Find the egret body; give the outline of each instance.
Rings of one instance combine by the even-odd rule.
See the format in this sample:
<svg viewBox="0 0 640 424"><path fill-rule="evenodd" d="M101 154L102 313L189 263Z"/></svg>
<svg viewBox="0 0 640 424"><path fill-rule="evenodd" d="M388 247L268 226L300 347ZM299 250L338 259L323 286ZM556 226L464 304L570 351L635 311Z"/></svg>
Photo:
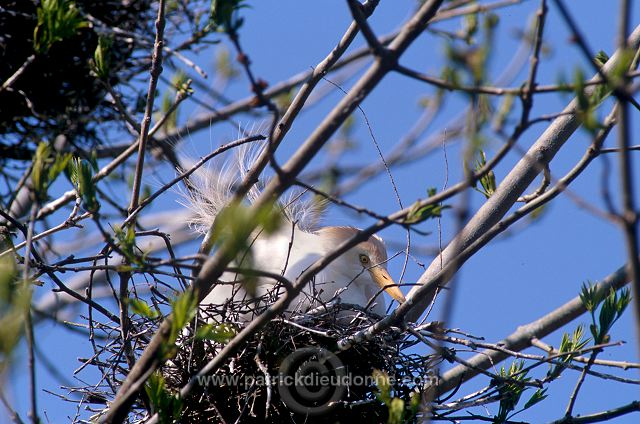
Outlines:
<svg viewBox="0 0 640 424"><path fill-rule="evenodd" d="M314 278L288 306L288 314L302 313L333 301L360 306L378 315L384 315L386 311L383 291L399 302L404 302L404 296L387 271L387 254L383 239L374 234L366 241L360 243L337 258L317 274ZM248 242L251 250L250 261L233 264L242 267L249 266L258 271L279 275L292 282L316 261L356 234L358 229L346 226L331 226L315 228L313 223L317 222L317 212L313 205L301 200L302 196L296 196L280 207L285 218L279 229L269 235L257 229ZM221 171L203 170L196 173L186 205L194 211L193 225L203 233L208 229L216 216L232 197L232 190L237 181L246 175L247 150L241 150L235 166L224 165ZM235 272L225 272L200 305L223 305L230 302L250 302L252 298L272 302L287 289L276 279L261 275L252 281L256 286L247 287L245 276ZM260 193L255 187L248 195L249 202L255 201Z"/></svg>

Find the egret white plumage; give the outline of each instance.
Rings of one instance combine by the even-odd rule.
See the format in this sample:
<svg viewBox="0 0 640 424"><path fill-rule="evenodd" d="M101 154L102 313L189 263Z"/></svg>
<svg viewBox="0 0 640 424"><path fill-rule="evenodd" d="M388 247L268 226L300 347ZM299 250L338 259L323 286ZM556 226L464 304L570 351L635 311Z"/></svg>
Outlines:
<svg viewBox="0 0 640 424"><path fill-rule="evenodd" d="M384 315L386 310L383 291L399 302L404 302L405 298L387 271L387 252L382 238L374 234L367 240L350 249L317 274L314 279L289 306L288 314L307 311L332 301L364 307L375 314ZM330 226L318 228L319 209L316 204L304 201L300 195L295 195L279 206L285 218L282 225L271 234L257 230L249 240L251 255L250 266L257 270L282 276L292 282L314 262L357 233L357 228L345 226ZM252 156L249 149L240 148L235 162L225 164L220 170L204 169L195 173L191 192L185 205L194 211L193 226L200 232L206 232L217 215L232 197L234 185L246 175ZM209 294L202 300L201 305L223 305L230 302L250 302L252 298L273 301L286 289L275 279L262 276L257 279L253 292L250 296L242 282L243 276L233 272L225 272ZM259 189L254 187L247 196L250 203L260 195ZM251 319L245 314L244 319Z"/></svg>

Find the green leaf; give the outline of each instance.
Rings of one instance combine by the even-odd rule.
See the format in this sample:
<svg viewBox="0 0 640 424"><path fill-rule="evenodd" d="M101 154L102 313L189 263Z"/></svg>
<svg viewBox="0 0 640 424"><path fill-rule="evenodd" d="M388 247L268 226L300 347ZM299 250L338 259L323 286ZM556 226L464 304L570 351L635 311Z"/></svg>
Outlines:
<svg viewBox="0 0 640 424"><path fill-rule="evenodd" d="M256 220L258 225L268 234L272 234L279 229L282 223L282 213L275 208L273 204L267 204L258 209L256 216Z"/></svg>
<svg viewBox="0 0 640 424"><path fill-rule="evenodd" d="M355 116L351 113L344 121L339 130L343 138L348 139L352 138L357 128L356 124L357 120Z"/></svg>
<svg viewBox="0 0 640 424"><path fill-rule="evenodd" d="M498 389L501 399L500 401L498 414L494 417L495 422L499 422L501 423L507 420L510 412L514 410L518 403L522 394L525 390L525 386L522 383L529 381L529 378L526 377L527 374L521 372L524 367L524 361L514 361L507 370L502 366L498 374L501 377L516 381L503 382L499 384Z"/></svg>
<svg viewBox="0 0 640 424"><path fill-rule="evenodd" d="M179 393L173 394L168 391L164 378L160 372L156 371L148 378L145 384L145 391L151 404L152 413L157 413L159 418L159 422L163 424L173 423L179 419L182 408L182 400L179 395Z"/></svg>
<svg viewBox="0 0 640 424"><path fill-rule="evenodd" d="M619 85L625 73L627 73L629 70L635 55L635 50L628 48L620 52L615 65L610 73L610 80L613 85Z"/></svg>
<svg viewBox="0 0 640 424"><path fill-rule="evenodd" d="M629 289L625 287L620 290L620 297L616 306L617 316L619 318L630 303L631 301L631 293Z"/></svg>
<svg viewBox="0 0 640 424"><path fill-rule="evenodd" d="M590 312L594 312L597 308L602 300L602 296L598 293L597 288L594 284L588 281L583 283L581 291L579 295L582 303L586 309Z"/></svg>
<svg viewBox="0 0 640 424"><path fill-rule="evenodd" d="M580 299L585 307L591 314L592 322L590 326L590 330L593 336L595 345L607 342L609 338L609 333L613 325L620 317L630 302L631 299L629 290L625 288L620 291L620 297L618 297L618 293L612 288L607 295L598 291L596 286L589 282L583 284L580 295ZM601 306L597 322L595 318L596 309Z"/></svg>
<svg viewBox="0 0 640 424"><path fill-rule="evenodd" d="M525 404L523 408L523 410L525 410L533 406L547 398L548 395L546 395L547 389L538 389Z"/></svg>
<svg viewBox="0 0 640 424"><path fill-rule="evenodd" d="M389 405L391 401L391 386L389 377L387 373L374 368L372 375L375 383L378 389L378 393L376 395L384 404Z"/></svg>
<svg viewBox="0 0 640 424"><path fill-rule="evenodd" d="M404 401L398 397L392 399L388 406L389 411L388 424L400 424L403 422L404 408Z"/></svg>
<svg viewBox="0 0 640 424"><path fill-rule="evenodd" d="M596 54L594 58L595 62L600 66L603 66L609 59L609 57L607 53L602 50L601 50L596 53Z"/></svg>
<svg viewBox="0 0 640 424"><path fill-rule="evenodd" d="M46 196L46 190L48 183L46 179L48 174L45 173L51 154L51 149L47 142L40 142L36 148L31 176L32 182L37 196L40 197L43 192Z"/></svg>
<svg viewBox="0 0 640 424"><path fill-rule="evenodd" d="M250 208L238 203L234 203L226 207L216 216L213 228L212 237L212 242L220 246L225 245L225 253L229 260L236 259L236 256L240 256L239 265L246 268L251 268L251 251L249 238L256 227L260 226L264 232L271 233L277 229L281 222L281 212L277 209L272 204L263 206L255 212Z"/></svg>
<svg viewBox="0 0 640 424"><path fill-rule="evenodd" d="M631 299L629 290L625 288L621 290L619 299L618 297L618 293L612 288L608 296L604 300L600 311L599 322L599 338L595 340L596 344L607 342L609 339L609 334L613 325L620 317L628 305Z"/></svg>
<svg viewBox="0 0 640 424"><path fill-rule="evenodd" d="M576 68L574 72L574 90L578 103L579 109L582 111L586 111L590 108L590 103L586 95L585 90L585 79L584 74L580 68Z"/></svg>
<svg viewBox="0 0 640 424"><path fill-rule="evenodd" d="M140 203L141 203L147 200L152 194L152 190L150 186L146 184L145 184L142 189L142 192L140 196Z"/></svg>
<svg viewBox="0 0 640 424"><path fill-rule="evenodd" d="M420 201L418 201L412 205L403 222L407 224L416 224L429 219L441 217L442 211L451 207L447 205L438 204L422 205ZM437 191L435 188L429 188L427 191L428 196L431 197L435 195Z"/></svg>
<svg viewBox="0 0 640 424"><path fill-rule="evenodd" d="M161 373L155 372L150 376L145 385L145 390L150 401L153 407L159 405L162 401L162 396L165 389L165 383L164 378Z"/></svg>
<svg viewBox="0 0 640 424"><path fill-rule="evenodd" d="M177 297L172 303L172 317L168 343L169 341L170 349L164 353L168 355L171 354L178 336L187 323L193 319L197 310L197 299L193 293L188 290Z"/></svg>
<svg viewBox="0 0 640 424"><path fill-rule="evenodd" d="M408 420L414 417L415 417L419 410L421 403L421 397L420 392L416 391L412 391L410 395L410 406L409 404L410 417L408 417Z"/></svg>
<svg viewBox="0 0 640 424"><path fill-rule="evenodd" d="M129 305L132 312L146 318L157 318L159 314L156 310L152 310L148 303L141 299L135 298L129 298Z"/></svg>
<svg viewBox="0 0 640 424"><path fill-rule="evenodd" d="M65 170L72 157L70 153L60 154L56 155L52 164L48 169L47 180L50 184L55 181L60 174Z"/></svg>
<svg viewBox="0 0 640 424"><path fill-rule="evenodd" d="M49 188L57 178L61 172L65 170L71 158L70 154L58 154L53 155L53 151L47 142L40 142L37 147L34 158L31 177L35 193L39 200L43 200L47 198L47 193Z"/></svg>
<svg viewBox="0 0 640 424"><path fill-rule="evenodd" d="M241 72L235 65L231 59L231 55L229 51L226 47L222 46L216 50L216 70L218 74L219 74L228 80L233 80L240 76ZM289 96L293 97L292 96L292 91L289 91Z"/></svg>
<svg viewBox="0 0 640 424"><path fill-rule="evenodd" d="M167 117L163 124L163 132L168 133L177 127L178 117L178 110L174 109ZM165 92L162 97L160 111L157 115L158 115L158 120L163 116L168 113L171 108L173 104L172 96L169 92Z"/></svg>
<svg viewBox="0 0 640 424"><path fill-rule="evenodd" d="M590 327L590 331L593 336L594 340L600 340L599 329L597 325L593 324L591 324Z"/></svg>
<svg viewBox="0 0 640 424"><path fill-rule="evenodd" d="M464 40L467 44L471 44L474 35L477 33L479 25L478 24L478 14L476 13L465 15L462 23L463 25L462 32Z"/></svg>
<svg viewBox="0 0 640 424"><path fill-rule="evenodd" d="M475 189L484 195L487 199L491 197L495 192L497 187L495 175L492 169L479 179L479 181L483 190ZM482 149L478 149L479 156L476 160L475 169L476 173L486 165L486 154Z"/></svg>
<svg viewBox="0 0 640 424"><path fill-rule="evenodd" d="M493 122L493 128L497 130L502 130L509 116L514 109L513 104L515 96L511 94L508 94L503 97L501 104L497 112Z"/></svg>
<svg viewBox="0 0 640 424"><path fill-rule="evenodd" d="M91 154L88 160L94 173L95 173L99 172L99 168L97 159L97 151L94 149L92 149Z"/></svg>
<svg viewBox="0 0 640 424"><path fill-rule="evenodd" d="M141 258L136 254L137 248L135 241L135 229L131 226L127 226L126 229L122 229L122 227L118 226L114 226L114 233L116 240L117 245L120 249L122 253L130 263L141 265L143 265Z"/></svg>
<svg viewBox="0 0 640 424"><path fill-rule="evenodd" d="M492 13L487 13L485 19L484 24L486 29L492 29L498 26L500 19L499 15Z"/></svg>
<svg viewBox="0 0 640 424"><path fill-rule="evenodd" d="M32 295L31 281L25 281L20 279L14 254L11 253L0 256L0 372L7 370L13 357L12 353L20 341L23 334L25 318L25 314L29 311ZM4 250L11 245L10 239L0 239L0 250Z"/></svg>
<svg viewBox="0 0 640 424"><path fill-rule="evenodd" d="M112 38L100 36L98 40L98 44L94 52L94 57L90 65L93 72L97 77L106 80L110 76L111 58L111 52L110 52L113 42Z"/></svg>
<svg viewBox="0 0 640 424"><path fill-rule="evenodd" d="M583 340L584 334L584 327L580 324L574 331L571 337L566 333L564 333L557 353L565 353L574 352L560 357L561 364L552 364L548 373L547 374L548 378L553 379L558 378L567 367L563 364L567 364L578 355L578 351L584 348L589 341L589 339Z"/></svg>
<svg viewBox="0 0 640 424"><path fill-rule="evenodd" d="M172 304L173 317L173 321L177 330L181 330L195 315L197 304L197 300L191 291L187 291L180 295L176 299Z"/></svg>
<svg viewBox="0 0 640 424"><path fill-rule="evenodd" d="M67 170L70 181L71 181L83 202L83 206L90 212L95 212L99 210L100 205L97 199L96 188L93 179L93 174L92 169L98 167L91 162L78 158L74 158L68 163Z"/></svg>
<svg viewBox="0 0 640 424"><path fill-rule="evenodd" d="M37 53L45 53L56 42L74 36L81 28L85 28L89 26L88 22L84 20L79 10L73 1L69 0L42 0L37 9L37 13L38 21L34 31L33 37L34 49Z"/></svg>
<svg viewBox="0 0 640 424"><path fill-rule="evenodd" d="M241 9L249 7L245 2L245 0L212 0L211 5L211 11L210 16L211 20L216 27L225 32L232 33L237 31L242 25L244 21L243 18L239 17L239 12Z"/></svg>
<svg viewBox="0 0 640 424"><path fill-rule="evenodd" d="M529 218L533 221L539 220L548 210L548 208L547 204L543 204L533 210L529 215Z"/></svg>
<svg viewBox="0 0 640 424"><path fill-rule="evenodd" d="M578 110L577 115L585 129L591 133L593 133L603 126L598 121L595 112L595 107L599 105L609 94L611 90L605 84L601 84L594 88L591 94L586 93L585 80L584 75L581 69L577 68L574 74L574 90L578 105Z"/></svg>
<svg viewBox="0 0 640 424"><path fill-rule="evenodd" d="M459 73L456 69L451 67L445 66L441 73L441 78L447 82L454 87L454 89L461 86L460 77Z"/></svg>
<svg viewBox="0 0 640 424"><path fill-rule="evenodd" d="M374 369L372 375L375 384L378 390L375 397L388 407L388 419L387 423L392 424L398 424L403 422L405 402L404 400L396 397L392 397L391 392L392 388L389 376L386 372ZM419 406L419 395L417 402L414 397L411 398L411 405L412 409L417 403Z"/></svg>
<svg viewBox="0 0 640 424"><path fill-rule="evenodd" d="M226 324L206 324L197 329L196 335L196 339L203 340L210 340L214 341L218 343L226 343L232 339L236 334L236 329L230 325Z"/></svg>
<svg viewBox="0 0 640 424"><path fill-rule="evenodd" d="M612 288L609 294L602 303L599 316L599 337L595 341L596 344L599 344L605 341L605 337L609 332L614 321L616 317L617 294Z"/></svg>

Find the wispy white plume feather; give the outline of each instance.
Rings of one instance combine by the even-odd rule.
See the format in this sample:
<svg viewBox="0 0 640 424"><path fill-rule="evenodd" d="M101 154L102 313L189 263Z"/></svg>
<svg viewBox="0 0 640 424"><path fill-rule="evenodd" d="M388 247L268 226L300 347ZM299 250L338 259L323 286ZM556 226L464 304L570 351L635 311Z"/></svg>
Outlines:
<svg viewBox="0 0 640 424"><path fill-rule="evenodd" d="M232 157L228 157L225 161L215 160L201 167L192 174L189 184L190 189L181 191L183 199L179 202L194 213L188 224L196 231L203 234L208 231L216 216L233 197L235 189L246 176L254 163L267 146L265 142L240 145L236 150ZM323 212L326 207L326 202L309 199L304 192L293 190L286 194L278 205L282 210L285 217L304 231L312 232L317 228ZM261 194L265 182L261 180L251 188L246 197L249 204L253 204ZM186 168L193 166L196 162L184 157L182 161Z"/></svg>

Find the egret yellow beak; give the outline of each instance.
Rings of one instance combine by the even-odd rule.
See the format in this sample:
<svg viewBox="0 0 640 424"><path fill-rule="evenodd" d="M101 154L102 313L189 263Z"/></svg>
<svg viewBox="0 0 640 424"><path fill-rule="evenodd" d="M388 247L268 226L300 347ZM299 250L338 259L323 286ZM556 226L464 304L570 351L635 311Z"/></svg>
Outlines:
<svg viewBox="0 0 640 424"><path fill-rule="evenodd" d="M372 279L394 299L402 304L406 300L404 296L389 274L388 271L380 266L376 266L369 269Z"/></svg>

